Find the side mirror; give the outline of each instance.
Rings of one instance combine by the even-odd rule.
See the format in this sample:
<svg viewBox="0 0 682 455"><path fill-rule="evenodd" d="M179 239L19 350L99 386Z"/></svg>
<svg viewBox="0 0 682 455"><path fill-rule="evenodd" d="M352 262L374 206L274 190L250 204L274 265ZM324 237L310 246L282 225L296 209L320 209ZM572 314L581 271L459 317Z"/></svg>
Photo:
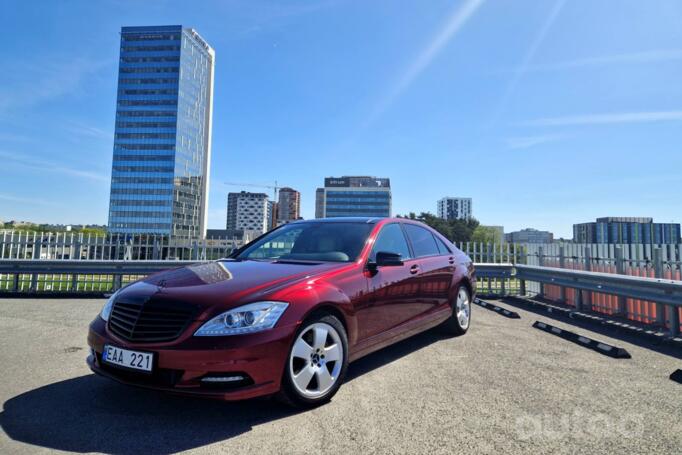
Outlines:
<svg viewBox="0 0 682 455"><path fill-rule="evenodd" d="M402 266L405 264L402 260L401 255L397 253L393 253L389 252L380 251L376 253L376 264L378 267L383 266Z"/></svg>

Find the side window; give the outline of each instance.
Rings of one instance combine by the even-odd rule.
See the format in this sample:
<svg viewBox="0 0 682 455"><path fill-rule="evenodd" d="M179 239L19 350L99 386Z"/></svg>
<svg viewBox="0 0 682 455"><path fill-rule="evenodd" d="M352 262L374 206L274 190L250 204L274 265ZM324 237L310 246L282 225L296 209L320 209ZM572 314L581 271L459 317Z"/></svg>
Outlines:
<svg viewBox="0 0 682 455"><path fill-rule="evenodd" d="M439 255L439 250L433 235L426 229L416 225L409 224L405 224L405 229L410 240L416 257Z"/></svg>
<svg viewBox="0 0 682 455"><path fill-rule="evenodd" d="M375 261L377 252L380 251L400 254L403 260L409 259L411 256L408 245L402 230L398 223L393 223L383 227L379 233L375 242L370 256L370 260Z"/></svg>
<svg viewBox="0 0 682 455"><path fill-rule="evenodd" d="M441 255L451 254L452 252L448 246L438 237L434 235L434 237L436 240L439 251Z"/></svg>

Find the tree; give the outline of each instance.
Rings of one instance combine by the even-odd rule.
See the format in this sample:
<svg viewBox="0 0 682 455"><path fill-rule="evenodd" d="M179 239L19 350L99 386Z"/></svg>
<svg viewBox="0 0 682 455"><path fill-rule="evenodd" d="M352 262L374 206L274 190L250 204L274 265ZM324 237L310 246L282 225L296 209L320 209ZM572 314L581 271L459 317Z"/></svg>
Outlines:
<svg viewBox="0 0 682 455"><path fill-rule="evenodd" d="M407 215L402 217L417 220L423 222L440 233L445 237L454 242L464 242L471 241L474 230L479 226L479 222L475 219L463 220L447 220L440 218L433 214L428 212L421 212L418 217L412 212Z"/></svg>
<svg viewBox="0 0 682 455"><path fill-rule="evenodd" d="M483 226L479 225L475 229L472 234L471 241L475 242L497 244L501 243L498 231L491 227L487 226Z"/></svg>

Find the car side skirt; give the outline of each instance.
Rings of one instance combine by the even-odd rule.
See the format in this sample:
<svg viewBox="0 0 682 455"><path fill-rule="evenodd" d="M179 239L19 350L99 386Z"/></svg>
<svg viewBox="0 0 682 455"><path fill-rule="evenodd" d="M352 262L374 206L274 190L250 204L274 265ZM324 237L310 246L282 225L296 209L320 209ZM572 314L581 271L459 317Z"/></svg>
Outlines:
<svg viewBox="0 0 682 455"><path fill-rule="evenodd" d="M387 331L362 341L355 345L351 350L349 357L349 362L352 362L360 358L417 334L437 326L447 320L452 314L452 308L449 304L399 325Z"/></svg>

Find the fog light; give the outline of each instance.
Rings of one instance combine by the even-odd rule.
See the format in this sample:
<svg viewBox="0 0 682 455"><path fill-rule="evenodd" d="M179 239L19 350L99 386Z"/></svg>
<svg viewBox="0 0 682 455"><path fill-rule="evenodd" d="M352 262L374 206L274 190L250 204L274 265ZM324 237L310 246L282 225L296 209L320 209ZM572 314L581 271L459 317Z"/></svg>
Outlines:
<svg viewBox="0 0 682 455"><path fill-rule="evenodd" d="M230 376L211 376L202 378L201 381L203 383L228 383L242 381L245 379L243 375L232 375Z"/></svg>

